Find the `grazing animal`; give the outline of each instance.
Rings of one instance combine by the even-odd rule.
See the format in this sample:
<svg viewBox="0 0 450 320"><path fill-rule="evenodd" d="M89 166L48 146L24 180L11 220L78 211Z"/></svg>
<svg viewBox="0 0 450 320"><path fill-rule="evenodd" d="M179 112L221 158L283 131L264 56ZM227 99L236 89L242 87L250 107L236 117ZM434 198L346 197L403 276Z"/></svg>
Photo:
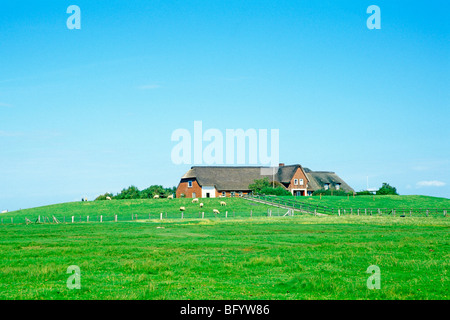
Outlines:
<svg viewBox="0 0 450 320"><path fill-rule="evenodd" d="M157 199L159 198L159 195L153 195L155 196L152 198Z"/></svg>
<svg viewBox="0 0 450 320"><path fill-rule="evenodd" d="M185 207L180 207L179 211L180 210L181 211L185 211Z"/></svg>
<svg viewBox="0 0 450 320"><path fill-rule="evenodd" d="M0 213L7 213L8 211L9 210L5 210Z"/></svg>
<svg viewBox="0 0 450 320"><path fill-rule="evenodd" d="M200 208L203 208L203 203L201 203L199 204Z"/></svg>
<svg viewBox="0 0 450 320"><path fill-rule="evenodd" d="M215 209L213 209L214 214L220 214L219 210Z"/></svg>
<svg viewBox="0 0 450 320"><path fill-rule="evenodd" d="M195 203L199 201L198 198L194 198L192 201L192 203Z"/></svg>
<svg viewBox="0 0 450 320"><path fill-rule="evenodd" d="M108 196L107 195L106 200L111 200L111 197Z"/></svg>
<svg viewBox="0 0 450 320"><path fill-rule="evenodd" d="M221 206L226 206L226 202L222 201L220 203Z"/></svg>
<svg viewBox="0 0 450 320"><path fill-rule="evenodd" d="M171 199L175 198L172 196L174 195L170 195L166 198Z"/></svg>

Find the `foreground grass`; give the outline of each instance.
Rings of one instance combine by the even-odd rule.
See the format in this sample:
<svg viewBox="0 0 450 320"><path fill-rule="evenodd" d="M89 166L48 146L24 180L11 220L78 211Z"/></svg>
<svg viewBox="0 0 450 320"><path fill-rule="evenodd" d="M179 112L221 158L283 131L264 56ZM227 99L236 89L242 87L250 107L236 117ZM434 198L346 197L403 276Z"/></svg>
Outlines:
<svg viewBox="0 0 450 320"><path fill-rule="evenodd" d="M290 217L217 219L151 220L141 222L9 225L0 225L0 299L449 299L449 220L445 218L438 219L387 217L324 217L296 216ZM72 264L81 268L81 290L69 290L66 285L67 277L66 270ZM371 265L378 265L381 270L381 290L369 290L365 284L369 275L365 271Z"/></svg>

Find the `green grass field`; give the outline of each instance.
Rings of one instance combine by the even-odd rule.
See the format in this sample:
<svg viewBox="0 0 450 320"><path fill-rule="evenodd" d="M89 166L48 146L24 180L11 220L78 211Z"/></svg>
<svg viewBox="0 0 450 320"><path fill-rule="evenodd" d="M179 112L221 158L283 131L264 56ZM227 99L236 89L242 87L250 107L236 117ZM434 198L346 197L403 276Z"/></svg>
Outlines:
<svg viewBox="0 0 450 320"><path fill-rule="evenodd" d="M450 209L450 199L444 198L425 196L411 195L407 196L380 195L376 196L357 196L353 197L351 196L347 197L339 196L326 196L318 197L320 196L306 197L281 197L279 198L294 199L308 204L339 208L374 208L372 209L381 208L388 208L403 209L407 210L412 209Z"/></svg>
<svg viewBox="0 0 450 320"><path fill-rule="evenodd" d="M136 221L46 224L0 224L0 299L253 299L449 299L450 225L448 218L373 216L341 216L317 217L309 215L299 215L288 217L266 217L267 206L252 204L244 199L226 199L228 212L235 211L237 216L226 219L222 216L199 219L196 205L185 199L164 200L160 199L69 203L8 213L16 219L26 216L32 217L41 214L64 216L109 213L121 214L125 218L133 213L143 216ZM72 264L81 268L81 289L68 290L66 283L69 276L66 271ZM369 290L366 284L369 275L366 271L370 265L377 265L381 272L381 289ZM186 205L186 217L191 213L192 218L180 219L176 210L182 204ZM162 209L173 213L173 218L161 220L155 218ZM204 199L205 212L215 206L219 199ZM154 218L148 219L148 211L155 212ZM255 214L251 219L247 213L250 208Z"/></svg>
<svg viewBox="0 0 450 320"><path fill-rule="evenodd" d="M160 213L164 213L164 217L175 219L182 217L179 208L185 206L184 218L192 218L199 217L199 213L204 212L206 218L214 218L213 209L218 209L223 217L227 210L230 217L250 216L250 212L255 216L267 215L267 209L272 207L266 205L255 203L238 198L231 198L225 199L212 198L199 200L204 204L203 208L199 208L199 203L192 203L192 199L142 199L78 202L65 203L23 210L1 214L0 217L6 224L13 216L15 223L24 222L26 217L33 221L39 216L52 218L53 215L63 222L65 216L67 222L71 216L75 216L79 220L80 216L85 222L87 215L93 221L101 215L103 216L103 221L113 221L116 214L119 221L125 221L132 220L132 215L137 215L139 219L160 218ZM219 203L224 199L227 205L222 208Z"/></svg>

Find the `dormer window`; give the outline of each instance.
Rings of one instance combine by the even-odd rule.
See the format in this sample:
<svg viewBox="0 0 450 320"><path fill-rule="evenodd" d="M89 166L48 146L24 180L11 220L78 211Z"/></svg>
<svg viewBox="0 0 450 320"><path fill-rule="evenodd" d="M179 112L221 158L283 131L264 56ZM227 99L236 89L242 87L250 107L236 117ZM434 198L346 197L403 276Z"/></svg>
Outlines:
<svg viewBox="0 0 450 320"><path fill-rule="evenodd" d="M298 180L301 182L299 183L302 187L304 183L304 180L302 179Z"/></svg>
<svg viewBox="0 0 450 320"><path fill-rule="evenodd" d="M294 185L298 185L298 179L294 179Z"/></svg>
<svg viewBox="0 0 450 320"><path fill-rule="evenodd" d="M193 185L193 182L192 181L188 181L188 186L190 189Z"/></svg>
<svg viewBox="0 0 450 320"><path fill-rule="evenodd" d="M340 190L340 185L342 184L338 183L336 185L336 190Z"/></svg>
<svg viewBox="0 0 450 320"><path fill-rule="evenodd" d="M329 183L325 183L324 186L324 190L328 190L330 185Z"/></svg>

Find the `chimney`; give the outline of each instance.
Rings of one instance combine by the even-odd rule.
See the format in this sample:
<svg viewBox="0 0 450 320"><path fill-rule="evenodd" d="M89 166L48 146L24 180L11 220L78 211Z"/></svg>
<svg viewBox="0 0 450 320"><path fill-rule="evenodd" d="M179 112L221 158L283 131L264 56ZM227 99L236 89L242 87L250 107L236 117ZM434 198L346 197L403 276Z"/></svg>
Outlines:
<svg viewBox="0 0 450 320"><path fill-rule="evenodd" d="M282 167L286 165L283 163L279 163L279 167Z"/></svg>

